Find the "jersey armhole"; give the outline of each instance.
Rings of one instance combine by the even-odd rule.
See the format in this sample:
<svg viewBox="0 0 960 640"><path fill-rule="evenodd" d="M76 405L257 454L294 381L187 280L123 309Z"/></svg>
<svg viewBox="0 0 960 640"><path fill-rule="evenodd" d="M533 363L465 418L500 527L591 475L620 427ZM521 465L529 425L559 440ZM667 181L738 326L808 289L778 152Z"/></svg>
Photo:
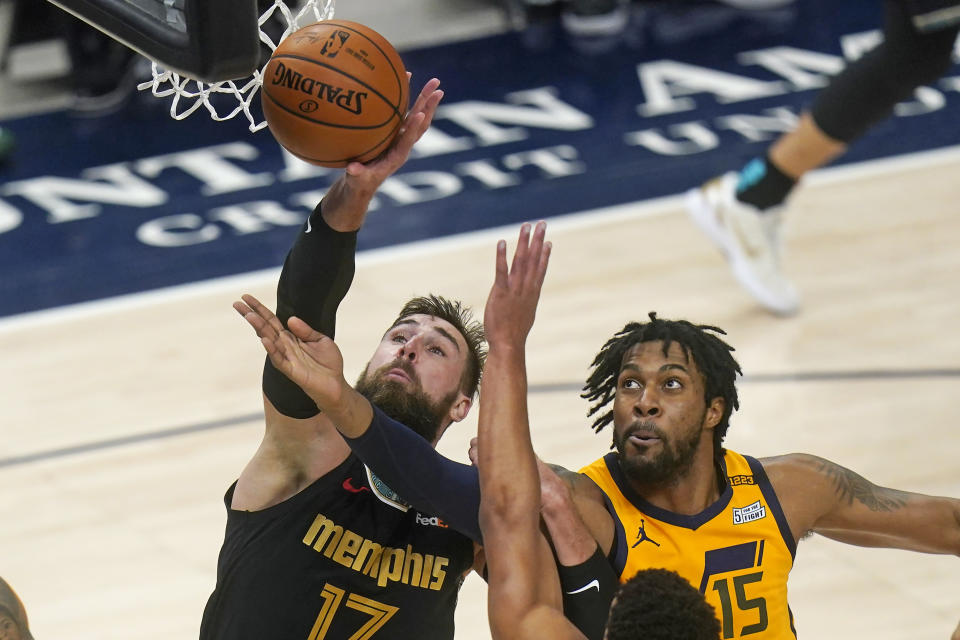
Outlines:
<svg viewBox="0 0 960 640"><path fill-rule="evenodd" d="M231 504L238 481L234 481L227 490L224 497L224 502L228 517L228 522L245 522L251 520L270 520L281 516L288 511L297 507L301 502L313 500L317 494L334 487L339 484L343 475L347 473L352 465L362 466L354 455L350 453L344 461L293 495L280 502L259 510L240 510L232 508Z"/></svg>
<svg viewBox="0 0 960 640"><path fill-rule="evenodd" d="M783 510L770 481L761 463L755 458L743 455L744 459L747 461L759 488L776 521L782 538L791 555L791 559L795 560L796 550L796 544Z"/></svg>
<svg viewBox="0 0 960 640"><path fill-rule="evenodd" d="M619 578L623 572L627 561L628 549L624 527L609 497L604 492L604 500L605 506L612 519L614 526L614 531L613 540L610 550L607 554L607 559Z"/></svg>

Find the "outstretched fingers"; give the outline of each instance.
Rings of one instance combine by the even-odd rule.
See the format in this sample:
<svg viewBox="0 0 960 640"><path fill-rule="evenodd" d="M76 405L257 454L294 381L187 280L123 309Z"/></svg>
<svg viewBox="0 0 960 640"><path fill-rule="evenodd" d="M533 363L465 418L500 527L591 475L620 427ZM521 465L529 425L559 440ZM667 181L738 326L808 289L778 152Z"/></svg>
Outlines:
<svg viewBox="0 0 960 640"><path fill-rule="evenodd" d="M327 337L325 335L309 326L306 322L295 316L291 316L287 324L290 331L294 336L304 342L317 342Z"/></svg>
<svg viewBox="0 0 960 640"><path fill-rule="evenodd" d="M428 110L428 105L432 102L434 107L438 104L443 92L439 92L439 96L437 95L440 82L438 78L431 78L422 89L409 113L420 113Z"/></svg>
<svg viewBox="0 0 960 640"><path fill-rule="evenodd" d="M261 338L268 337L272 338L284 329L282 324L272 312L252 296L245 294L242 301L235 301L231 306L242 316Z"/></svg>
<svg viewBox="0 0 960 640"><path fill-rule="evenodd" d="M418 140L429 127L439 104L445 93L439 89L440 81L436 78L432 78L424 86L411 108L406 115L398 136L400 144L409 143L410 148Z"/></svg>
<svg viewBox="0 0 960 640"><path fill-rule="evenodd" d="M240 297L256 316L260 318L264 324L271 328L275 332L279 334L284 331L283 325L279 318L267 307L260 302L257 298L249 294L245 294Z"/></svg>
<svg viewBox="0 0 960 640"><path fill-rule="evenodd" d="M498 241L495 280L485 307L484 320L489 344L524 340L533 323L552 247L551 243L545 241L546 223L540 220L535 226L528 223L522 224L513 258L508 269L506 254L506 242Z"/></svg>
<svg viewBox="0 0 960 640"><path fill-rule="evenodd" d="M261 341L273 366L278 370L293 379L298 359L301 353L295 336L290 331L283 331L276 335L268 337L261 337Z"/></svg>
<svg viewBox="0 0 960 640"><path fill-rule="evenodd" d="M536 249L533 254L538 258L533 270L533 284L537 290L541 289L544 281L552 249L552 242L545 241L546 223L542 221L537 224L536 231L534 235L536 242Z"/></svg>
<svg viewBox="0 0 960 640"><path fill-rule="evenodd" d="M423 88L413 106L406 114L395 139L384 153L366 164L354 162L347 165L346 172L348 176L372 182L377 186L388 176L398 169L407 159L415 144L429 128L437 108L444 94L438 89L440 81L433 77Z"/></svg>
<svg viewBox="0 0 960 640"><path fill-rule="evenodd" d="M529 247L531 227L530 223L523 223L521 226L517 246L515 250L510 270L511 280L516 281L517 277L522 277L522 274L525 269L525 264L526 258L529 252Z"/></svg>
<svg viewBox="0 0 960 640"><path fill-rule="evenodd" d="M507 265L507 248L506 241L502 240L498 241L496 249L495 274L494 286L499 287L506 287L508 283L509 273Z"/></svg>
<svg viewBox="0 0 960 640"><path fill-rule="evenodd" d="M255 330L268 356L275 367L282 372L289 372L296 353L296 342L297 336L286 330L278 317L267 307L252 295L244 294L241 301L234 302L233 307ZM300 320L300 325L310 332L316 333Z"/></svg>
<svg viewBox="0 0 960 640"><path fill-rule="evenodd" d="M289 330L285 336L290 338L285 341L285 347L308 374L308 377L321 376L326 379L332 379L342 376L343 364L342 355L334 341L329 337L313 329L306 322L293 315L288 321Z"/></svg>
<svg viewBox="0 0 960 640"><path fill-rule="evenodd" d="M516 280L516 285L522 293L538 292L544 280L553 244L545 241L546 227L546 221L540 221L532 227L528 224L522 225L517 248L511 269L511 278Z"/></svg>

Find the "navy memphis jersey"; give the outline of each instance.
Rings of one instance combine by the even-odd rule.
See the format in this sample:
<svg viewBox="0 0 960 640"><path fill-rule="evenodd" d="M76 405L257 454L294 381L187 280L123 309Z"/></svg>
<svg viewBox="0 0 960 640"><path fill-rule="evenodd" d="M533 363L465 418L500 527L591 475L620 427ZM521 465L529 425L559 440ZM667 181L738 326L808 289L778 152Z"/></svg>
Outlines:
<svg viewBox="0 0 960 640"><path fill-rule="evenodd" d="M454 611L462 579L473 563L473 542L448 527L441 519L425 515L406 505L352 454L345 462L290 499L258 512L230 510L235 483L225 494L228 515L224 542L219 556L216 587L204 610L200 640L352 640L452 639L454 634Z"/></svg>

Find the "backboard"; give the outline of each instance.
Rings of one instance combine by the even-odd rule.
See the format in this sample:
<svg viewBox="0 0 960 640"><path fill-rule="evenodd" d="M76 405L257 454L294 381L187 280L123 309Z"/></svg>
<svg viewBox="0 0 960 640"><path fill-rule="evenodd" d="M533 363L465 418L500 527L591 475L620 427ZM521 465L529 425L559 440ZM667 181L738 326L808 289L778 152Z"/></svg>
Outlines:
<svg viewBox="0 0 960 640"><path fill-rule="evenodd" d="M258 19L259 15L256 0L49 0L55 4L165 67L183 76L209 83L243 78L252 74L259 67L260 51Z"/></svg>

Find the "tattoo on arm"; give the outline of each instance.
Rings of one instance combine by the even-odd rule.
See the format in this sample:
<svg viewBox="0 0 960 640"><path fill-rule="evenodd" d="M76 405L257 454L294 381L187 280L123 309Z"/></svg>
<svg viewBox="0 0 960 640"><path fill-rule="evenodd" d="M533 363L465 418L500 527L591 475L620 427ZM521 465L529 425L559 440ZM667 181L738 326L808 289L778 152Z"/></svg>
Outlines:
<svg viewBox="0 0 960 640"><path fill-rule="evenodd" d="M568 469L560 465L552 463L546 463L549 468L564 482L571 491L575 490L575 479L580 475L576 472Z"/></svg>
<svg viewBox="0 0 960 640"><path fill-rule="evenodd" d="M834 485L839 498L850 505L856 500L872 511L876 512L893 511L904 506L907 502L908 494L904 492L876 486L861 476L850 470L826 460L821 460L819 464L819 471L831 479Z"/></svg>

